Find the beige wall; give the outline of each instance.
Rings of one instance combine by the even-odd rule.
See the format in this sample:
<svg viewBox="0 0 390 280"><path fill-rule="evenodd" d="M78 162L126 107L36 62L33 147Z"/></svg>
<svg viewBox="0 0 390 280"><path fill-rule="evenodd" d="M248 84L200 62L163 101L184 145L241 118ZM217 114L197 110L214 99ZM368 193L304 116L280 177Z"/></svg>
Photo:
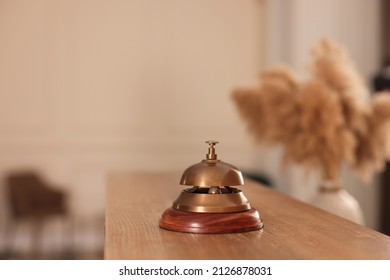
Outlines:
<svg viewBox="0 0 390 280"><path fill-rule="evenodd" d="M105 175L110 170L181 170L202 158L205 153L204 139L215 138L221 141L219 152L224 159L246 169L253 167L252 148L229 97L232 87L254 81L262 62L262 1L211 0L168 1L146 0L129 1L77 0L66 1L38 0L1 0L0 5L0 168L1 177L12 169L31 168L42 170L50 181L71 192L71 209L80 216L93 216L103 212Z"/></svg>

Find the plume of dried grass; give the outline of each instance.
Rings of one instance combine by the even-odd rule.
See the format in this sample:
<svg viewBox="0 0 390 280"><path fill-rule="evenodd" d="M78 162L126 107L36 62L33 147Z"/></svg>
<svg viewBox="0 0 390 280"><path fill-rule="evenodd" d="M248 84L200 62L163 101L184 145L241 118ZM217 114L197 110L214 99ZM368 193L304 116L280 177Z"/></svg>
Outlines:
<svg viewBox="0 0 390 280"><path fill-rule="evenodd" d="M233 97L240 110L243 117L246 121L250 132L253 134L255 141L259 142L263 142L267 144L280 144L285 142L294 131L296 121L294 117L296 108L291 103L298 89L299 82L290 70L284 67L280 67L264 72L261 76L262 82L257 88L253 89L249 88L236 90ZM283 129L279 129L281 121L283 124Z"/></svg>
<svg viewBox="0 0 390 280"><path fill-rule="evenodd" d="M337 179L339 175L342 164L347 161L363 178L367 178L376 170L383 167L384 160L390 156L390 135L388 131L390 124L390 93L378 93L370 104L369 99L369 93L363 82L344 49L338 46L329 39L323 39L313 50L313 62L309 67L311 75L307 81L300 81L288 67L278 67L265 71L260 78L260 83L256 88L238 89L234 91L232 97L251 134L258 143L284 146L284 163L294 162L303 165L308 171L319 170L325 179Z"/></svg>
<svg viewBox="0 0 390 280"><path fill-rule="evenodd" d="M353 165L365 179L369 178L374 171L381 171L384 167L385 160L390 158L390 136L389 132L390 120L390 93L382 92L384 93L379 93L374 97L368 112L364 115L367 131L363 134L357 134L358 144L357 148L355 152L356 156L356 160Z"/></svg>

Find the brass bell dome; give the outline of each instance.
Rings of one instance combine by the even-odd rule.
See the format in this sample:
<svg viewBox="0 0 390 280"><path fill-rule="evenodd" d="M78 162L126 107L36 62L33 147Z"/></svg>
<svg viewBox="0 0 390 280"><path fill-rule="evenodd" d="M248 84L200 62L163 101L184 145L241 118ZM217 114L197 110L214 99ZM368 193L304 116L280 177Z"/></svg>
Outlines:
<svg viewBox="0 0 390 280"><path fill-rule="evenodd" d="M234 166L217 159L217 155L215 152L215 145L219 142L210 140L205 142L209 144L208 152L205 159L200 162L189 167L184 172L180 181L180 185L192 186L192 188L188 188L182 191L179 196L173 204L173 209L185 211L195 212L216 213L237 212L249 210L251 207L249 202L240 190L231 186L237 186L244 185L242 173Z"/></svg>
<svg viewBox="0 0 390 280"><path fill-rule="evenodd" d="M241 172L234 166L217 159L217 155L215 152L215 145L219 142L210 140L205 142L209 144L208 154L206 154L206 158L199 163L193 165L187 168L184 172L181 178L180 183L181 185L194 186L204 187L215 186L236 186L243 185L244 181Z"/></svg>

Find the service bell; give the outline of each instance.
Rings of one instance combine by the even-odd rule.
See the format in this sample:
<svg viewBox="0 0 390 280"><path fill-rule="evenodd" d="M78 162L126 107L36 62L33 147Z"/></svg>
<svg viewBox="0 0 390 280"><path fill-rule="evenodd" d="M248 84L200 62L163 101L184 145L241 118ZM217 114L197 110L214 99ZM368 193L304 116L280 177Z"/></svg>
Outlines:
<svg viewBox="0 0 390 280"><path fill-rule="evenodd" d="M258 211L251 207L250 203L241 190L235 187L244 185L244 180L241 172L234 166L218 159L215 149L215 145L219 142L210 140L205 142L209 144L208 152L202 161L187 168L180 179L180 185L191 186L183 190L170 208L163 213L159 224L162 228L180 232L199 233L223 233L244 232L261 229L263 228L263 222Z"/></svg>

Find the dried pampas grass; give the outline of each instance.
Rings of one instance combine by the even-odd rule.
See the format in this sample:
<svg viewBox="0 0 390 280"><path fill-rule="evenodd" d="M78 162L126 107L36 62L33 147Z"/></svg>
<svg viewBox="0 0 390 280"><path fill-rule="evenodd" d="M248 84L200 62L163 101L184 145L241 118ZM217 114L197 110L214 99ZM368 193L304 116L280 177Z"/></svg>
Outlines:
<svg viewBox="0 0 390 280"><path fill-rule="evenodd" d="M349 163L362 177L367 179L375 171L383 167L384 160L390 157L390 135L388 131L390 124L390 94L385 92L376 94L371 103L369 101L369 93L363 82L344 49L338 46L329 39L324 39L312 50L313 62L309 68L311 76L307 81L301 81L294 75L293 71L285 67L278 67L264 72L260 78L260 83L256 88L238 89L234 91L232 97L251 134L257 142L272 145L282 145L284 149L284 163L294 162L303 165L306 170L319 170L324 179L337 179L340 174L341 165L345 162Z"/></svg>

